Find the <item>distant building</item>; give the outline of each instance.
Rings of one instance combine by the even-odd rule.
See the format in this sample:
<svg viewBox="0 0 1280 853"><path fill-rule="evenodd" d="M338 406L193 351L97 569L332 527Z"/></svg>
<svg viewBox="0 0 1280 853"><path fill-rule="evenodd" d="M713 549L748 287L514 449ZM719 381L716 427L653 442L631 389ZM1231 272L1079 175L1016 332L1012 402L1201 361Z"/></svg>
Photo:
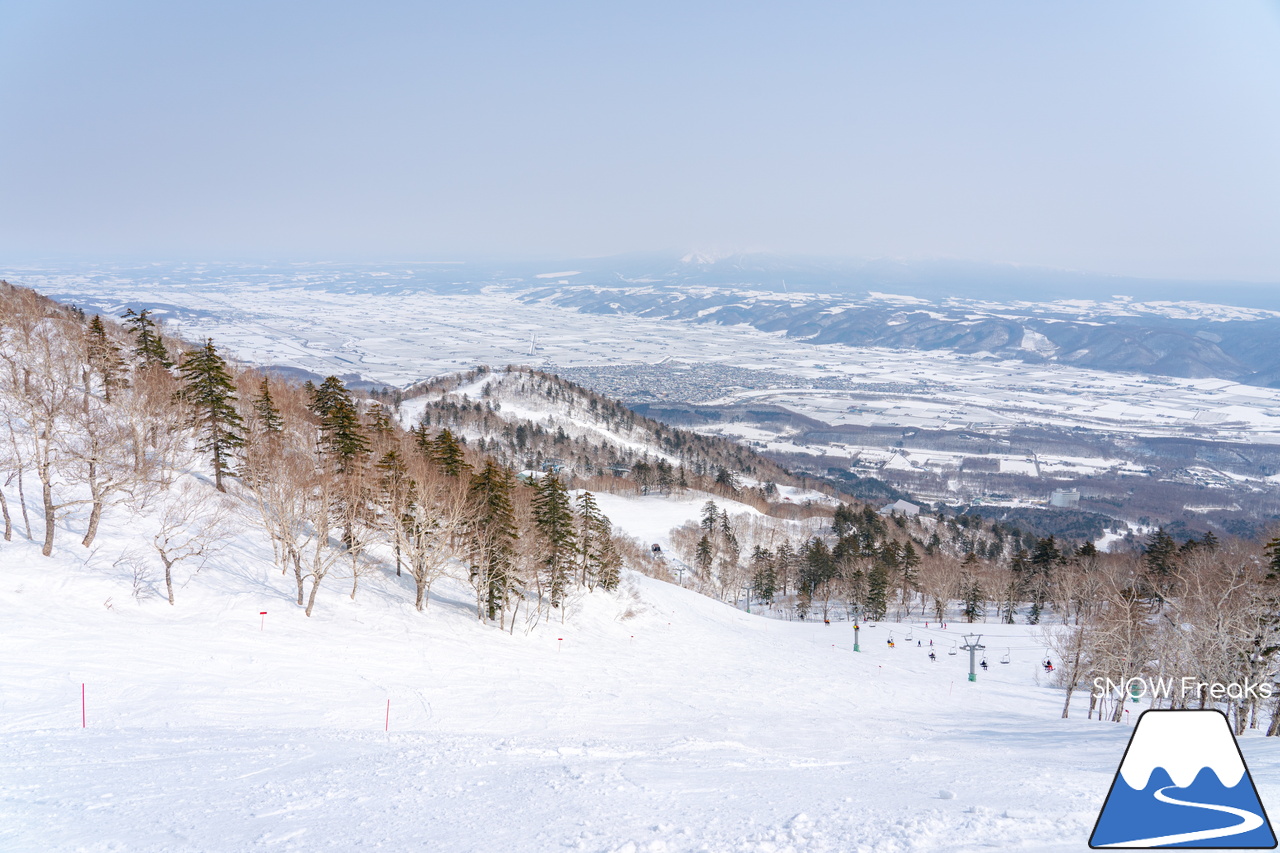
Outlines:
<svg viewBox="0 0 1280 853"><path fill-rule="evenodd" d="M887 505L879 510L879 515L886 516L896 512L909 516L919 515L919 506L904 500L899 500L891 504Z"/></svg>
<svg viewBox="0 0 1280 853"><path fill-rule="evenodd" d="M1057 489L1051 495L1049 501L1050 505L1055 507L1068 508L1078 506L1080 495L1078 491L1072 490Z"/></svg>
<svg viewBox="0 0 1280 853"><path fill-rule="evenodd" d="M561 459L552 457L545 460L541 467L542 471L552 474L560 474L566 472L568 466Z"/></svg>

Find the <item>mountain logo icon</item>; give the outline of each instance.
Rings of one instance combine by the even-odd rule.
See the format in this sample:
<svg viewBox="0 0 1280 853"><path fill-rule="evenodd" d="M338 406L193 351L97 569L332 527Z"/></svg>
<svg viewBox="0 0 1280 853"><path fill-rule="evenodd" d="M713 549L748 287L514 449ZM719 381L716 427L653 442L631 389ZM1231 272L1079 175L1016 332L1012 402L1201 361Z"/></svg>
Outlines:
<svg viewBox="0 0 1280 853"><path fill-rule="evenodd" d="M1147 710L1138 720L1091 836L1089 846L1095 849L1149 849L1175 847L1206 849L1276 848L1277 840L1225 714L1216 710Z"/></svg>

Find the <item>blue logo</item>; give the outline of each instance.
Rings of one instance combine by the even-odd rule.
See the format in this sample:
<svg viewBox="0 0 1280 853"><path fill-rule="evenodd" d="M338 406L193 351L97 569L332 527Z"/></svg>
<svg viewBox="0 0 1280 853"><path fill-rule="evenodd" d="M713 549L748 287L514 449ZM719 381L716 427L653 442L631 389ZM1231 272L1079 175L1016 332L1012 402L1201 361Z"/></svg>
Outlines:
<svg viewBox="0 0 1280 853"><path fill-rule="evenodd" d="M1217 710L1148 710L1140 716L1089 842L1091 848L1146 849L1176 847L1205 849L1276 848L1277 841L1226 716Z"/></svg>

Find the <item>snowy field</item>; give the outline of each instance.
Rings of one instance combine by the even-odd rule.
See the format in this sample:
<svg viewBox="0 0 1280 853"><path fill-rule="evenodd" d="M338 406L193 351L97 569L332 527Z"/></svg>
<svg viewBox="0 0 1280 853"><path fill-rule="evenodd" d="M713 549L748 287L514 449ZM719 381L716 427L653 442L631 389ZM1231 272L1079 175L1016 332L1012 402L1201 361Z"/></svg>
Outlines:
<svg viewBox="0 0 1280 853"><path fill-rule="evenodd" d="M353 602L341 578L328 580L310 620L291 601L290 580L271 568L260 544L245 538L196 575L181 574L174 608L155 595L133 598L129 572L112 564L124 541L110 538L90 558L68 539L51 561L22 539L0 545L0 849L20 851L473 850L552 851L1082 851L1131 731L1127 726L1059 718L1062 693L1042 682L1040 643L1029 626L984 625L991 671L968 683L965 654L946 655L963 626L865 625L856 655L851 624L783 622L746 614L674 586L631 574L618 594L594 593L572 602L565 623L519 624L511 634L476 623L468 588L456 581L436 588L426 615L412 611L409 578L367 577ZM1251 733L1241 741L1264 802L1280 802L1280 744ZM653 512L636 511L645 526L661 523Z"/></svg>
<svg viewBox="0 0 1280 853"><path fill-rule="evenodd" d="M720 402L743 400L781 405L833 424L894 425L920 428L998 430L1021 424L1052 425L1151 435L1182 435L1192 428L1203 438L1280 443L1280 391L1218 379L1184 379L1101 372L1056 364L1032 365L981 354L815 345L742 326L708 325L619 314L584 314L518 298L528 287L492 285L464 294L439 292L412 284L413 271L331 273L301 270L291 275L259 275L213 270L173 274L66 274L38 270L16 271L10 279L89 310L118 315L126 305L156 306L174 330L193 341L209 336L246 361L300 368L320 374L356 375L395 386L481 364L573 367L661 363L664 359L765 370L796 377L796 386L731 393ZM821 379L854 383L853 390L817 390L804 385Z"/></svg>

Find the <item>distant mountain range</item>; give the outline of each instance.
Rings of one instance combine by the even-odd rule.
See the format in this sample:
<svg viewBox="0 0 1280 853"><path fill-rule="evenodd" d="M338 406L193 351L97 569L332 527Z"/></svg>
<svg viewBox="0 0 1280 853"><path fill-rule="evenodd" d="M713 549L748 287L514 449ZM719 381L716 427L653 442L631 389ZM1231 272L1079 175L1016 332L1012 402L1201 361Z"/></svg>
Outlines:
<svg viewBox="0 0 1280 853"><path fill-rule="evenodd" d="M1165 300L1214 302L1242 307L1280 310L1280 283L1147 279L1042 267L943 259L859 259L814 257L760 253L723 254L692 252L681 255L673 253L639 253L588 259L570 259L542 262L536 273L551 278L552 271L575 271L569 279L572 284L613 287L637 284L747 288L770 291L836 294L848 296L884 291L935 301L956 298L1001 301L1109 300L1120 294L1139 301ZM494 275L528 278L533 263L491 265ZM485 265L467 264L437 272L456 276L464 270L479 272Z"/></svg>
<svg viewBox="0 0 1280 853"><path fill-rule="evenodd" d="M748 324L765 332L779 332L811 343L984 353L1031 363L1056 362L1105 371L1131 371L1190 378L1211 377L1280 388L1280 313L1254 310L1230 310L1226 306L1164 305L1124 301L992 306L963 302L932 303L917 299L896 300L889 296L854 301L832 296L787 296L722 288L676 286L613 288L563 285L533 289L523 297L591 313L620 313L701 323Z"/></svg>

